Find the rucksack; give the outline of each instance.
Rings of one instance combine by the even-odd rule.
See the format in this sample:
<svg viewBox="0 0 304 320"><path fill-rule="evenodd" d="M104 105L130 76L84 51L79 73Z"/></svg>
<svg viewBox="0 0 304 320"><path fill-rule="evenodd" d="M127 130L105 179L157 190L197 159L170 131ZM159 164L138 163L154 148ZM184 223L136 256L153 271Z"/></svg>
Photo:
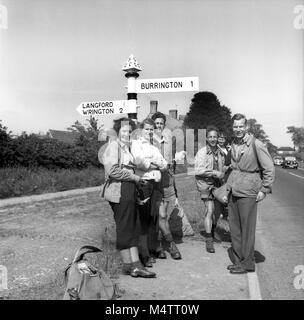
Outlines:
<svg viewBox="0 0 304 320"><path fill-rule="evenodd" d="M180 239L187 236L193 236L194 232L185 212L184 211L181 205L176 205L178 206L175 206L171 213L168 221L171 233L175 238Z"/></svg>
<svg viewBox="0 0 304 320"><path fill-rule="evenodd" d="M88 253L92 253L101 252L102 250L93 246L83 246L78 249L72 263L69 264L65 271L65 275L66 289L64 295L63 300L112 300L116 298L116 288L114 284L107 274L101 269L96 268L86 259L83 257Z"/></svg>

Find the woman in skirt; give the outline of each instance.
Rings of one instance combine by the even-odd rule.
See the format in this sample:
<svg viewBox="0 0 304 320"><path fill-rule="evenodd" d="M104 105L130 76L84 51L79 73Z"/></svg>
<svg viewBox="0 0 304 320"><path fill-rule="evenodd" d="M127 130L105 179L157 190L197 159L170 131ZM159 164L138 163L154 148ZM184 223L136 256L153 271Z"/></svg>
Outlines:
<svg viewBox="0 0 304 320"><path fill-rule="evenodd" d="M136 186L146 184L146 181L140 178L135 172L134 158L130 152L130 134L136 128L136 124L131 120L127 118L122 118L115 121L113 128L117 134L117 139L110 141L103 155L103 162L105 170L105 186L103 192L103 196L110 204L114 214L114 218L116 225L116 246L120 253L123 263L123 273L136 277L153 278L156 274L147 270L142 264L139 259L138 247L141 230L137 208L137 203Z"/></svg>

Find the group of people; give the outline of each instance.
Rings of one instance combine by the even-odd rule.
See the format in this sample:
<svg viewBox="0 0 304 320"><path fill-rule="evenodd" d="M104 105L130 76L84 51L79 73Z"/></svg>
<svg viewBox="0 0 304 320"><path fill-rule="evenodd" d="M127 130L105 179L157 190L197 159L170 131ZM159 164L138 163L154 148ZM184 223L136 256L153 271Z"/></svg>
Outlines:
<svg viewBox="0 0 304 320"><path fill-rule="evenodd" d="M141 124L140 134L136 136L132 134L138 126L132 119L122 118L115 121L113 128L117 134L117 139L110 141L103 154L103 162L105 170L105 181L102 193L102 197L108 201L113 211L116 225L116 246L120 253L123 263L123 273L136 277L153 278L157 275L146 268L152 267L157 258L166 259L166 253L163 246L166 242L170 254L173 259L182 259L182 255L174 241L168 223L168 208L171 201L178 203L177 193L173 170L174 159L169 158L166 154L164 147L166 143L165 132L166 116L158 111L150 118L145 119ZM212 125L206 129L206 145L199 150L195 157L195 166L194 170L196 185L202 201L202 216L204 220L207 253L215 253L214 243L216 222L221 214L227 214L230 228L232 252L231 259L232 263L227 268L232 274L240 274L255 270L254 249L257 208L257 203L265 198L266 194L270 193L274 179L274 166L266 146L247 132L247 121L245 115L237 114L232 117L232 125L234 137L231 146L227 147L225 134ZM214 198L214 190L224 185L225 192L221 203Z"/></svg>
<svg viewBox="0 0 304 320"><path fill-rule="evenodd" d="M113 128L117 134L117 138L109 143L103 154L103 162L105 170L105 182L103 188L102 195L110 204L112 208L116 225L116 246L120 253L123 263L123 273L136 277L153 278L156 274L148 270L156 262L156 258L163 259L167 257L163 244L167 244L168 250L172 258L176 260L182 259L181 254L174 241L168 222L168 209L170 201L178 203L173 170L173 161L166 159L163 150L165 140L162 134L165 129L166 117L161 113L155 113L152 118L145 119L141 124L140 134L135 137L130 134L136 132L136 124L132 119L122 118L115 121Z"/></svg>

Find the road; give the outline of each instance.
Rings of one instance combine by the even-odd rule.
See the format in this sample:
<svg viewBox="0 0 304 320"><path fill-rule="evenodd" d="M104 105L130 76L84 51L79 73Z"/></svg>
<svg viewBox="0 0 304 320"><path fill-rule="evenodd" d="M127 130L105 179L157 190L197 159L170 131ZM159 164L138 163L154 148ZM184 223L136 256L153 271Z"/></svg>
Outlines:
<svg viewBox="0 0 304 320"><path fill-rule="evenodd" d="M298 275L294 273L294 268L298 265L304 265L304 170L283 169L276 166L276 178L273 190L273 194L269 196L261 203L258 216L257 229L256 250L265 256L265 262L257 264L257 269L262 297L264 299L304 299L304 289L296 289L294 286L294 279ZM302 287L304 287L304 272L303 270Z"/></svg>

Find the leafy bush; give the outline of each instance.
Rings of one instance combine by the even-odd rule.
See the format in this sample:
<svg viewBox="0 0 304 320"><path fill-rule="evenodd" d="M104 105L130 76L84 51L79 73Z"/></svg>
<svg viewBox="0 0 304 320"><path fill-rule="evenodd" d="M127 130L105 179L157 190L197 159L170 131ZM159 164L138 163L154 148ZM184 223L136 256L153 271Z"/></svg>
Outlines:
<svg viewBox="0 0 304 320"><path fill-rule="evenodd" d="M97 167L101 167L101 165L98 161L98 151L101 144L98 140L93 144L86 147L78 144L68 144L48 137L44 137L34 134L29 134L23 133L23 134L13 139L8 140L5 147L1 149L1 158L0 167L14 166L33 167L43 167L49 169L67 168L72 169L81 169L93 165Z"/></svg>

